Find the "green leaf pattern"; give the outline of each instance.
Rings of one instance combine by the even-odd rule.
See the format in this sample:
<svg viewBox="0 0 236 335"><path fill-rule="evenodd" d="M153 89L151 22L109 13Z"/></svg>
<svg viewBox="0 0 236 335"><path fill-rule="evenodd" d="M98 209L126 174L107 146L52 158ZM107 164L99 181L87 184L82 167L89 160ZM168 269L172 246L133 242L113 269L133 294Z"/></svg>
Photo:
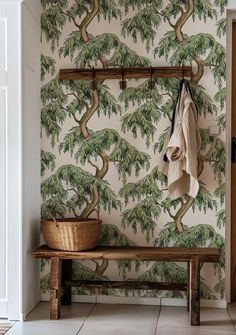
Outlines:
<svg viewBox="0 0 236 335"><path fill-rule="evenodd" d="M46 218L57 217L80 216L94 199L94 188L99 192L99 200L94 208L94 212L99 212L103 220L103 226L100 243L104 245L145 245L187 247L217 247L221 252L221 262L208 268L215 277L213 281L209 281L203 268L201 275L201 296L205 299L224 299L224 276L225 176L225 146L224 142L226 89L225 84L226 61L225 50L226 18L225 14L226 0L193 0L193 9L188 8L191 1L150 0L41 0L43 10L41 18L43 53L41 57L42 101L41 123L42 147L41 155L42 195L41 215ZM180 235L176 223L182 208L188 201L188 197L172 201L168 196L166 176L158 171L162 150L169 131L179 86L179 78L154 78L155 89L150 89L149 80L127 81L127 89L120 91L116 81L98 81L94 92L90 81L60 81L57 75L60 67L94 67L181 65L193 64L194 74L190 83L198 111L201 137L201 157L204 167L200 180L200 191L185 216L180 217L184 232ZM157 263L119 261L110 263L98 262L73 262L73 275L82 279L109 280L107 268L118 271L119 277L140 280L183 281L188 277L184 265L173 263ZM102 294L134 296L186 298L183 292L160 292L116 290L101 290ZM41 291L46 294L49 288L49 263L41 262ZM209 135L208 126L212 124L218 124L222 133L217 138ZM76 290L73 294L89 294L88 290ZM183 15L188 15L183 21Z"/></svg>

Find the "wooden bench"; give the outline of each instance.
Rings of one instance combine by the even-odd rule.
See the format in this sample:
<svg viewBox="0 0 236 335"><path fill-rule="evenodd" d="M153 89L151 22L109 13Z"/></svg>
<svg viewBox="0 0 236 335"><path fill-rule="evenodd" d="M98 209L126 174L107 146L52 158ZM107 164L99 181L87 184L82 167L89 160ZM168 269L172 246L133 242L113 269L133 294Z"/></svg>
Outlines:
<svg viewBox="0 0 236 335"><path fill-rule="evenodd" d="M178 291L188 290L188 309L190 312L190 319L191 325L200 325L200 268L202 263L207 262L218 262L220 257L219 251L214 248L175 248L169 247L165 248L151 247L119 247L107 246L105 247L99 246L92 250L76 252L72 252L53 250L43 245L32 252L33 258L42 258L51 259L51 284L50 307L50 319L58 319L60 316L61 303L65 305L71 304L71 288L76 286L92 288L99 288L103 287L110 288L127 288L169 290ZM72 260L115 260L144 261L187 262L188 268L188 283L144 282L130 281L85 281L71 280L72 264Z"/></svg>

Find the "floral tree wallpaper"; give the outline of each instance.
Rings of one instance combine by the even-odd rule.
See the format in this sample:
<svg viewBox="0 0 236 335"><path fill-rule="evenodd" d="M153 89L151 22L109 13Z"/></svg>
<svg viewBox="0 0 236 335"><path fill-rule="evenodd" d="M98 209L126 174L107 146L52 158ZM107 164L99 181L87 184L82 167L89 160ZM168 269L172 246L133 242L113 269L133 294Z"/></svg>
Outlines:
<svg viewBox="0 0 236 335"><path fill-rule="evenodd" d="M215 265L204 265L201 274L201 296L206 299L224 299L224 288L225 178L225 147L224 143L225 117L225 70L226 66L225 47L226 20L225 15L226 0L80 0L42 0L42 53L41 64L42 88L41 92L42 102L41 124L42 128L42 151L41 162L42 184L42 217L95 216L99 211L103 226L100 243L112 245L135 245L193 247L211 246L221 249L221 262ZM180 66L192 64L194 73L190 82L199 113L199 125L202 138L200 180L200 190L196 199L186 197L172 201L168 195L165 176L158 171L163 146L171 120L179 85L179 78L156 78L154 89L150 89L149 80L129 80L125 90L121 92L118 81L112 80L99 81L95 85L89 81L59 81L58 74L60 68L97 67L162 66L167 65ZM148 262L75 262L73 266L74 276L85 279L120 279L124 278L141 280L184 281L187 276L185 265L178 263ZM186 297L184 292L101 290L99 294L104 294L155 297ZM42 294L49 291L49 264L42 261L41 284ZM218 136L210 136L207 128L211 125L219 125L222 133ZM95 293L74 288L74 294L86 294Z"/></svg>

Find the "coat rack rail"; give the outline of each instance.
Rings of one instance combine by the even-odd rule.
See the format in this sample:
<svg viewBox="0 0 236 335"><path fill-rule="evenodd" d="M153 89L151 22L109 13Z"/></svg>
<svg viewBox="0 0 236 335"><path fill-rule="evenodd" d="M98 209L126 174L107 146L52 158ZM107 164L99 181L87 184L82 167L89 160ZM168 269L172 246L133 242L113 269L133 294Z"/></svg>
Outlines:
<svg viewBox="0 0 236 335"><path fill-rule="evenodd" d="M61 69L58 77L62 80L90 80L97 79L95 80L116 79L127 79L150 78L151 75L153 79L154 78L163 78L180 77L178 78L187 77L191 77L193 74L191 66L180 66L176 67L144 67L112 68L103 68L81 69Z"/></svg>

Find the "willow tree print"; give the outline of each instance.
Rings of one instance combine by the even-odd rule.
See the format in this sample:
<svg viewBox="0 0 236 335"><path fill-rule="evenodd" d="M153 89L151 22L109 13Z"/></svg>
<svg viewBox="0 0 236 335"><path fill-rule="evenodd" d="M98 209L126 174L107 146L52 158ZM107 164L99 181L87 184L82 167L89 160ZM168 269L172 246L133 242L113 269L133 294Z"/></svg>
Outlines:
<svg viewBox="0 0 236 335"><path fill-rule="evenodd" d="M225 219L224 192L225 152L224 138L225 120L225 70L226 64L224 43L226 26L225 12L226 0L209 1L199 0L164 1L130 0L111 1L105 0L67 1L42 0L43 11L42 16L42 112L41 116L42 132L42 217L87 216L100 214L103 221L101 244L174 246L181 247L210 246L222 249L221 263L214 266L204 265L215 280L208 281L202 268L201 295L207 299L224 299L224 227ZM98 67L161 66L165 65L180 66L191 64L194 68L190 83L199 114L199 122L202 140L201 161L199 168L200 191L194 200L188 196L172 201L168 195L166 177L157 170L162 150L171 121L179 86L179 80L175 78L156 78L154 89L150 89L149 80L128 81L126 90L121 91L115 81L59 81L58 76L59 69L69 67ZM75 262L74 273L81 278L98 279L110 278L114 275L142 280L183 281L187 275L183 265L174 263L138 263L125 262L109 263L105 261L93 264ZM99 292L103 294L184 297L184 293L110 290ZM42 291L46 293L49 278L47 264L42 264ZM212 124L219 124L222 132L221 136L209 136L208 126Z"/></svg>

